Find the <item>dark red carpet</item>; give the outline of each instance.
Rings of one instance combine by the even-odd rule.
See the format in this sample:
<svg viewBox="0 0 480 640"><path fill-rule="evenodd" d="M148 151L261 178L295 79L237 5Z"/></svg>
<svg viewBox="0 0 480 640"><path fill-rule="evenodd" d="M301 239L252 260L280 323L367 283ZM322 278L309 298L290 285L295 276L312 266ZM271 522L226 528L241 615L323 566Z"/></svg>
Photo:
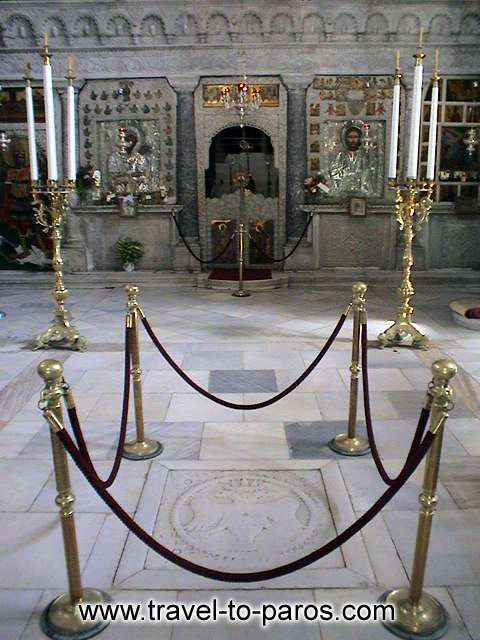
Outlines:
<svg viewBox="0 0 480 640"><path fill-rule="evenodd" d="M238 268L214 268L210 274L208 279L217 280L239 281L239 273ZM272 273L271 269L244 269L244 280L247 281L272 279Z"/></svg>

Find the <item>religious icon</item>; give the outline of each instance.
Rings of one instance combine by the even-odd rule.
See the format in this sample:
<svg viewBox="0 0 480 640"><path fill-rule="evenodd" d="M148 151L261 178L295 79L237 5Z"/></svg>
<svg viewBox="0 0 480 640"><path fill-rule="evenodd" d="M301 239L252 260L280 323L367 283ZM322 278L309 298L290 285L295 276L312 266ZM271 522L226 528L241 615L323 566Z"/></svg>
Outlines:
<svg viewBox="0 0 480 640"><path fill-rule="evenodd" d="M330 163L328 170L331 184L331 195L341 194L346 195L374 196L377 178L377 168L374 160L375 150L368 135L368 129L364 129L361 122L353 121L346 121L340 133L341 149ZM369 145L365 144L365 137L369 138Z"/></svg>

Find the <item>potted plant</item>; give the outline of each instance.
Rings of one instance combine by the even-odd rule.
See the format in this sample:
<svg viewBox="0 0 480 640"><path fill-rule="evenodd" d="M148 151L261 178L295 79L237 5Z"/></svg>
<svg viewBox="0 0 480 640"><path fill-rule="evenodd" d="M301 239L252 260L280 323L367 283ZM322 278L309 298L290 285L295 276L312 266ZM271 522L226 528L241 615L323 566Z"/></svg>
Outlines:
<svg viewBox="0 0 480 640"><path fill-rule="evenodd" d="M126 237L118 240L115 245L115 250L116 254L121 261L125 271L134 271L135 266L144 255L144 246L142 242Z"/></svg>

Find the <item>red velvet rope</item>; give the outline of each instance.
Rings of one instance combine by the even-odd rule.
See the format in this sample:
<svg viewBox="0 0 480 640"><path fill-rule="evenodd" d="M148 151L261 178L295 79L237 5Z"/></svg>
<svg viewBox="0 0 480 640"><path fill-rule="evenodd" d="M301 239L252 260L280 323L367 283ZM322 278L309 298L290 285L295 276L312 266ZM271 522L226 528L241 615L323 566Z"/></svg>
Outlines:
<svg viewBox="0 0 480 640"><path fill-rule="evenodd" d="M230 402L213 395L199 385L188 376L172 358L165 349L156 336L147 319L142 316L142 322L150 338L162 355L177 373L181 377L194 389L202 395L212 401L220 405L230 408L241 410L254 410L266 407L275 403L286 396L301 384L316 367L323 358L333 343L347 318L345 313L341 315L335 328L320 352L303 373L293 382L281 392L269 399L261 402L248 404L242 404Z"/></svg>
<svg viewBox="0 0 480 640"><path fill-rule="evenodd" d="M436 436L432 432L428 431L414 455L407 462L399 477L361 517L336 537L314 551L294 561L271 569L252 572L231 572L215 570L195 563L175 553L161 544L132 519L130 515L123 509L104 486L99 482L98 478L65 429L55 433L60 440L80 470L99 496L110 508L126 527L152 550L173 563L195 574L208 578L220 581L237 583L242 582L254 582L274 579L301 569L321 559L342 545L369 523L396 494L415 471L426 454Z"/></svg>
<svg viewBox="0 0 480 640"><path fill-rule="evenodd" d="M95 475L99 483L105 488L110 487L114 482L118 474L120 467L126 438L128 417L130 390L131 360L131 349L132 329L126 326L125 333L125 350L124 373L123 403L120 429L115 458L111 471L106 480L102 480L98 475L89 454L87 446L79 421L76 407L67 408L67 412L70 422L79 450Z"/></svg>
<svg viewBox="0 0 480 640"><path fill-rule="evenodd" d="M185 246L194 259L196 259L199 263L204 264L210 264L215 262L219 260L225 253L231 244L235 235L233 233L227 243L219 253L212 259L208 260L202 259L196 255L189 245L183 233L177 220L175 215L173 215L173 219L179 234L179 235Z"/></svg>
<svg viewBox="0 0 480 640"><path fill-rule="evenodd" d="M385 468L381 459L375 438L372 420L369 393L368 364L368 347L367 326L366 322L362 324L361 333L362 379L365 418L368 439L373 459L380 475L385 484L391 486L395 483L397 478L390 477ZM419 445L425 431L430 413L430 408L423 407L421 411L414 436L409 451L407 455L406 464L413 454Z"/></svg>

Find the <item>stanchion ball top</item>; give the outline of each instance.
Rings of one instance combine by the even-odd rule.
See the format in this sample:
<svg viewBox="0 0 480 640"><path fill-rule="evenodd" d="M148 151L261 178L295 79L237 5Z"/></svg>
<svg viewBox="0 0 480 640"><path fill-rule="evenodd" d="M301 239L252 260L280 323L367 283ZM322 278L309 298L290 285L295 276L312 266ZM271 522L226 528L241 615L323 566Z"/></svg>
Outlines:
<svg viewBox="0 0 480 640"><path fill-rule="evenodd" d="M366 293L368 288L366 284L362 282L355 282L352 286L352 291L354 295L358 295L362 296Z"/></svg>
<svg viewBox="0 0 480 640"><path fill-rule="evenodd" d="M50 359L43 360L38 366L37 370L40 376L46 381L51 381L59 379L63 376L63 365L58 360Z"/></svg>
<svg viewBox="0 0 480 640"><path fill-rule="evenodd" d="M138 293L139 289L137 285L131 284L127 284L129 285L126 285L125 289L128 295L130 295Z"/></svg>
<svg viewBox="0 0 480 640"><path fill-rule="evenodd" d="M441 378L449 380L455 376L458 372L458 368L456 364L453 360L449 359L441 359L434 362L431 367L431 370L434 378Z"/></svg>

